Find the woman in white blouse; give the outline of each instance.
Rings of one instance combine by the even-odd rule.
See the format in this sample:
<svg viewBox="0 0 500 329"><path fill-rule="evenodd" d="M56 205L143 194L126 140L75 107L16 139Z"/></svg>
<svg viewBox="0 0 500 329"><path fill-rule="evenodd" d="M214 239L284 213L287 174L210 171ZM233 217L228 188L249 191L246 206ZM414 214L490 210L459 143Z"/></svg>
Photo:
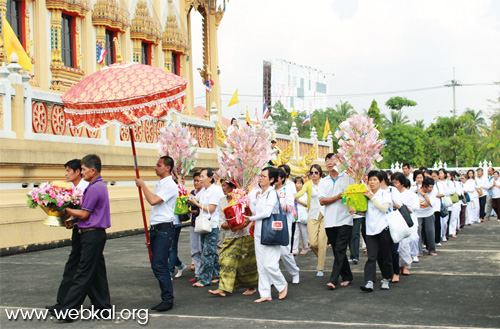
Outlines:
<svg viewBox="0 0 500 329"><path fill-rule="evenodd" d="M464 186L465 190L468 194L471 200L467 206L466 221L466 225L470 225L476 222L480 222L479 217L479 198L476 187L475 175L473 170L467 170L467 180Z"/></svg>
<svg viewBox="0 0 500 329"><path fill-rule="evenodd" d="M273 300L270 293L272 284L279 292L279 299L283 299L287 296L288 285L279 267L281 251L281 246L277 245L262 245L260 241L262 226L262 220L269 217L274 213L279 213L280 206L277 193L273 186L278 178L278 170L269 166L263 169L259 179L260 190L255 193L250 193L250 207L254 216L246 217L246 221L255 221L254 237L257 266L259 276L258 290L261 297L254 302L259 303Z"/></svg>
<svg viewBox="0 0 500 329"><path fill-rule="evenodd" d="M363 194L369 199L366 214L366 241L368 257L364 270L364 277L367 282L365 285L360 287L362 291L372 292L376 278L376 263L378 262L383 277L381 290L389 290L389 281L393 275L391 248L393 242L388 228L388 224L385 215L392 206L392 200L390 191L381 189L381 184L384 179L384 175L379 171L371 171L368 175L368 185L371 190ZM349 212L354 213L354 208L351 207Z"/></svg>
<svg viewBox="0 0 500 329"><path fill-rule="evenodd" d="M500 221L500 178L499 173L498 171L494 171L493 177L494 177L492 186L489 188L492 189L492 207L495 211L497 215L497 220Z"/></svg>
<svg viewBox="0 0 500 329"><path fill-rule="evenodd" d="M450 197L455 191L455 186L451 181L447 179L447 174L446 169L442 168L437 171L438 180L437 180L436 184L438 191L437 197L440 198L440 203L443 202L445 197ZM436 234L440 234L440 240L446 243L447 239L448 224L450 217L450 213L452 209L451 205L448 209L448 215L444 217L440 217L440 228L441 228L440 232L436 232Z"/></svg>
<svg viewBox="0 0 500 329"><path fill-rule="evenodd" d="M202 247L202 263L199 272L199 281L193 284L194 287L202 287L214 283L218 283L219 279L219 269L220 271L219 258L217 252L217 245L219 234L219 203L224 194L221 187L215 184L214 170L208 168L203 168L200 174L200 182L204 188L196 195L196 199L188 199L188 202L200 208L200 216L205 215L209 215L212 222L212 232L200 235Z"/></svg>

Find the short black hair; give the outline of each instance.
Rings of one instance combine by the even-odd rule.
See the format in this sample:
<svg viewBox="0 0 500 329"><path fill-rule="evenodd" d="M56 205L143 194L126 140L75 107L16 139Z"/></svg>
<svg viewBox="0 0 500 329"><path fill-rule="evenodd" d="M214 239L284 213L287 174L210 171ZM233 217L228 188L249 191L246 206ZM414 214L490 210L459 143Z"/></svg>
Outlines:
<svg viewBox="0 0 500 329"><path fill-rule="evenodd" d="M273 186L276 182L278 178L279 174L278 173L278 169L271 167L265 167L262 171L262 172L266 171L268 172L268 176L270 181L270 185ZM272 183L271 181L272 178Z"/></svg>
<svg viewBox="0 0 500 329"><path fill-rule="evenodd" d="M81 160L79 159L74 159L65 163L64 166L65 168L69 168L73 170L75 172L78 170L80 170L81 173Z"/></svg>
<svg viewBox="0 0 500 329"><path fill-rule="evenodd" d="M271 140L271 144L275 144L277 142L275 140Z"/></svg>
<svg viewBox="0 0 500 329"><path fill-rule="evenodd" d="M429 170L427 168L422 166L423 167L419 167L419 171L421 171L423 173Z"/></svg>
<svg viewBox="0 0 500 329"><path fill-rule="evenodd" d="M282 164L277 168L279 168L285 171L286 175L286 178L288 178L291 172L290 166L289 166L286 164Z"/></svg>
<svg viewBox="0 0 500 329"><path fill-rule="evenodd" d="M325 157L325 161L326 161L331 158L337 155L334 153L328 153Z"/></svg>
<svg viewBox="0 0 500 329"><path fill-rule="evenodd" d="M232 124L234 120L235 122L236 120L236 118L232 118L230 123Z"/></svg>
<svg viewBox="0 0 500 329"><path fill-rule="evenodd" d="M295 184L299 181L303 182L301 183L304 184L304 181L302 177L295 177L294 182Z"/></svg>
<svg viewBox="0 0 500 329"><path fill-rule="evenodd" d="M442 171L445 176L446 179L447 172L446 169L442 168L441 168L437 171L439 176L439 172Z"/></svg>
<svg viewBox="0 0 500 329"><path fill-rule="evenodd" d="M200 173L204 171L207 171L207 177L211 178L211 183L213 184L215 181L214 172L212 168L203 168Z"/></svg>
<svg viewBox="0 0 500 329"><path fill-rule="evenodd" d="M483 169L481 168L477 168L476 172L477 171L479 171L483 172Z"/></svg>
<svg viewBox="0 0 500 329"><path fill-rule="evenodd" d="M413 174L413 181L416 181L416 179L418 175L423 175L421 176L425 177L424 172L423 172L419 170L415 170Z"/></svg>
<svg viewBox="0 0 500 329"><path fill-rule="evenodd" d="M380 182L384 181L384 177L386 177L381 171L373 170L368 173L368 180L372 177L376 177Z"/></svg>
<svg viewBox="0 0 500 329"><path fill-rule="evenodd" d="M422 184L423 187L428 187L433 186L435 185L435 181L430 177L425 177Z"/></svg>
<svg viewBox="0 0 500 329"><path fill-rule="evenodd" d="M278 173L278 177L283 179L284 180L288 179L287 178L287 175L285 171L280 167L281 168L277 169Z"/></svg>
<svg viewBox="0 0 500 329"><path fill-rule="evenodd" d="M410 169L410 164L408 163L404 163L401 168L406 167L409 169Z"/></svg>
<svg viewBox="0 0 500 329"><path fill-rule="evenodd" d="M202 172L195 172L193 175L193 180L195 177L199 177L201 173Z"/></svg>
<svg viewBox="0 0 500 329"><path fill-rule="evenodd" d="M400 182L400 184L404 185L407 179L404 175L404 174L400 172L396 172L397 173L393 173L395 174L391 176L391 180L393 181L395 180L399 182Z"/></svg>
<svg viewBox="0 0 500 329"><path fill-rule="evenodd" d="M405 188L409 188L411 187L411 183L409 179L406 179L404 185Z"/></svg>
<svg viewBox="0 0 500 329"><path fill-rule="evenodd" d="M167 156L163 156L159 158L162 159L165 167L170 166L170 170L169 172L171 173L174 167L175 162L174 161L172 157L165 155Z"/></svg>
<svg viewBox="0 0 500 329"><path fill-rule="evenodd" d="M100 157L95 154L89 154L82 158L81 163L81 164L90 169L90 168L94 168L99 174L101 171L101 161Z"/></svg>

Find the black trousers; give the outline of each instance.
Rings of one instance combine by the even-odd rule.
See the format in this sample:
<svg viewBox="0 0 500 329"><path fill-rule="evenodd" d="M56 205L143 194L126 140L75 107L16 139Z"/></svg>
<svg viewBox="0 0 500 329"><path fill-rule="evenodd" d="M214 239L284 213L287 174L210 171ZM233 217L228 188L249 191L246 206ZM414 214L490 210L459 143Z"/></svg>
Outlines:
<svg viewBox="0 0 500 329"><path fill-rule="evenodd" d="M77 225L75 225L72 231L72 248L64 269L63 276L62 280L59 287L57 295L57 305L61 305L63 303L66 296L72 285L74 276L76 272L77 267L80 260L81 250L80 236Z"/></svg>
<svg viewBox="0 0 500 329"><path fill-rule="evenodd" d="M482 195L484 196L479 197L480 211L480 216L479 214L480 219L484 219L485 215L485 208L487 195Z"/></svg>
<svg viewBox="0 0 500 329"><path fill-rule="evenodd" d="M393 271L394 274L398 274L399 276L400 270L399 253L398 249L399 247L399 243L392 243L391 250L392 265Z"/></svg>
<svg viewBox="0 0 500 329"><path fill-rule="evenodd" d="M435 236L435 244L440 243L441 239L441 219L440 212L436 212L434 213L435 217L434 226L435 232L434 230Z"/></svg>
<svg viewBox="0 0 500 329"><path fill-rule="evenodd" d="M87 295L91 296L92 302L95 307L101 309L111 309L110 297L107 279L105 261L103 254L104 247L106 242L106 233L104 229L90 231L80 234L81 250L81 254L73 280L72 284L61 306L61 310L75 309L79 308Z"/></svg>
<svg viewBox="0 0 500 329"><path fill-rule="evenodd" d="M376 281L376 264L377 262L382 273L382 277L385 279L391 279L393 275L392 256L391 250L393 242L388 228L376 235L367 235L366 240L368 259L365 265L364 272L364 279L367 281Z"/></svg>
<svg viewBox="0 0 500 329"><path fill-rule="evenodd" d="M347 281L352 281L353 277L348 260L346 253L349 244L351 239L352 230L352 226L344 225L345 226L325 228L326 232L329 242L331 243L334 257L334 261L332 271L330 278L330 282L335 285L339 284L338 279L340 275L342 278L342 282Z"/></svg>

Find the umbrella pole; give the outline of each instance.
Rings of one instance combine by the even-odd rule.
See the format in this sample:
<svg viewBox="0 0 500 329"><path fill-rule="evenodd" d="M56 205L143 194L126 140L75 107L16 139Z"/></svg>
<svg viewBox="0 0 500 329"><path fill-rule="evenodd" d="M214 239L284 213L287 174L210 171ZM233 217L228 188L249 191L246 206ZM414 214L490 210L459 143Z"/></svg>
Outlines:
<svg viewBox="0 0 500 329"><path fill-rule="evenodd" d="M150 263L152 260L152 255L151 251L149 234L148 229L143 198L142 189L138 186L141 208L142 214L144 227L145 229L146 243L148 250ZM132 148L134 160L135 169L137 178L140 178L137 161L135 146L132 128L129 128L129 132Z"/></svg>

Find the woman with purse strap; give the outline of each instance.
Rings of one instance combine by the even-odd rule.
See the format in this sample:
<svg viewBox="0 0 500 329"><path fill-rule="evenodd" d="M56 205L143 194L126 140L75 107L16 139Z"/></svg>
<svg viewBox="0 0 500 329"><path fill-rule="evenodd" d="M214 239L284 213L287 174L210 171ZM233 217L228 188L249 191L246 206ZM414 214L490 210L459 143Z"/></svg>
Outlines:
<svg viewBox="0 0 500 329"><path fill-rule="evenodd" d="M217 251L217 245L219 234L219 202L223 195L222 188L214 183L215 179L213 170L209 168L203 168L200 174L200 182L204 188L198 195L196 199L188 199L188 202L200 208L200 215L196 220L200 220L202 216L209 216L212 223L212 231L200 235L202 247L202 261L199 273L199 278L197 282L193 284L193 287L202 287L214 283L218 283L219 279L219 272L220 266Z"/></svg>
<svg viewBox="0 0 500 329"><path fill-rule="evenodd" d="M254 216L245 216L247 222L254 221L255 223L254 237L255 249L259 279L258 287L260 298L255 300L255 304L272 300L271 293L272 284L279 292L279 299L283 299L287 296L288 285L279 267L279 263L281 252L281 245L264 245L260 242L262 226L262 220L268 218L274 213L278 213L280 209L278 197L273 185L278 180L278 173L277 169L271 167L267 167L262 170L259 180L260 190L250 192L250 208Z"/></svg>

